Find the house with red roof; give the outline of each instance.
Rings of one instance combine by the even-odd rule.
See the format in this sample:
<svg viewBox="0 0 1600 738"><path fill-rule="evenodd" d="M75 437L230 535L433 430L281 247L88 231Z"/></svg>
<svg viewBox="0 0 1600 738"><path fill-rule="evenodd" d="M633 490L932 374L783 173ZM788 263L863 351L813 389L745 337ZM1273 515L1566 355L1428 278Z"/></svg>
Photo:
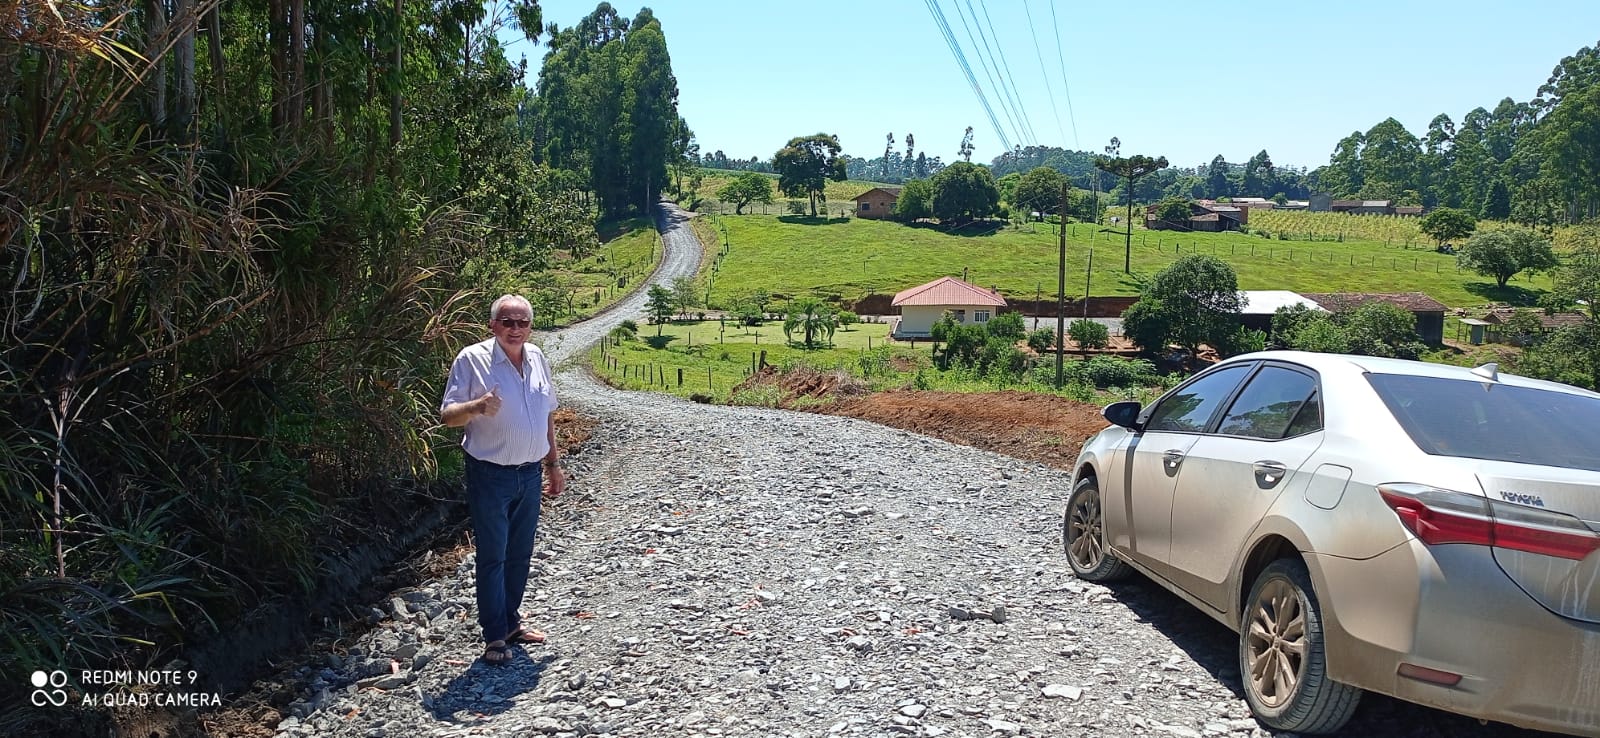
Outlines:
<svg viewBox="0 0 1600 738"><path fill-rule="evenodd" d="M899 292L894 297L891 304L900 311L891 328L891 336L896 339L930 338L932 326L948 311L959 324L984 324L1008 304L996 291L983 288L953 277L943 277L931 282Z"/></svg>

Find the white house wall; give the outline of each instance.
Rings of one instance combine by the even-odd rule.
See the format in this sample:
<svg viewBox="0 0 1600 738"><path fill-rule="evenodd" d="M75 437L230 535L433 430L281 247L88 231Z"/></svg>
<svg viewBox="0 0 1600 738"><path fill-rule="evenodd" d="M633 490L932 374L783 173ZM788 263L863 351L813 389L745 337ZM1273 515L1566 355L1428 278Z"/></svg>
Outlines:
<svg viewBox="0 0 1600 738"><path fill-rule="evenodd" d="M932 325L940 319L946 311L965 310L962 323L975 324L975 312L979 310L987 310L992 320L1000 308L990 305L960 305L926 306L918 305L916 306L902 306L900 320L896 335L922 337L930 335Z"/></svg>

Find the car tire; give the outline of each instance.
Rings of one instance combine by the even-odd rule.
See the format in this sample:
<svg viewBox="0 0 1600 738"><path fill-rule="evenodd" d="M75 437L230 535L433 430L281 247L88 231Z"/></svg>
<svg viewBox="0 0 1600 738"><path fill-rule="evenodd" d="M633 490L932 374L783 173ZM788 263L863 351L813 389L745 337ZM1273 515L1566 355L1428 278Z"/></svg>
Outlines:
<svg viewBox="0 0 1600 738"><path fill-rule="evenodd" d="M1239 665L1245 698L1255 716L1266 726L1278 730L1312 734L1333 733L1345 725L1356 709L1363 690L1335 681L1328 677L1320 607L1305 564L1297 559L1278 559L1267 566L1256 579L1247 598L1239 635Z"/></svg>
<svg viewBox="0 0 1600 738"><path fill-rule="evenodd" d="M1078 578L1093 582L1102 582L1120 579L1131 572L1131 567L1112 552L1106 542L1103 509L1096 478L1086 477L1078 482L1069 498L1063 520L1063 546L1073 572Z"/></svg>

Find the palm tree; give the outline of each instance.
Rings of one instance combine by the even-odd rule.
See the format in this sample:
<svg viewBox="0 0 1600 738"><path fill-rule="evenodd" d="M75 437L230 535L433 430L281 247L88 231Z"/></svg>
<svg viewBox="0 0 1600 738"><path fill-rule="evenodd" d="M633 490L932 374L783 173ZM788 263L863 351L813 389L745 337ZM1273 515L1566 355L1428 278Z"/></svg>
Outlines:
<svg viewBox="0 0 1600 738"><path fill-rule="evenodd" d="M838 315L836 310L814 297L802 297L791 302L786 315L783 328L787 339L792 340L792 333L798 329L803 331L804 338L803 345L808 349L813 348L815 336L820 333L825 333L830 343L838 324Z"/></svg>

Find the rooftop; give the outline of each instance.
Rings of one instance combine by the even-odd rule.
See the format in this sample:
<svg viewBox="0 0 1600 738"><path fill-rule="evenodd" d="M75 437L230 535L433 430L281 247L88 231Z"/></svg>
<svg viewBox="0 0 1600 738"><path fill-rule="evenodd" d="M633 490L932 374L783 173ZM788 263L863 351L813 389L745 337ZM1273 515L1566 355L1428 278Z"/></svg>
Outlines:
<svg viewBox="0 0 1600 738"><path fill-rule="evenodd" d="M1371 302L1385 302L1413 312L1441 312L1447 309L1445 305L1421 292L1410 292L1406 293L1307 293L1303 296L1331 311L1347 310Z"/></svg>
<svg viewBox="0 0 1600 738"><path fill-rule="evenodd" d="M894 297L891 304L897 306L989 305L1003 307L1008 303L997 293L952 277L943 277L931 282L899 292Z"/></svg>

